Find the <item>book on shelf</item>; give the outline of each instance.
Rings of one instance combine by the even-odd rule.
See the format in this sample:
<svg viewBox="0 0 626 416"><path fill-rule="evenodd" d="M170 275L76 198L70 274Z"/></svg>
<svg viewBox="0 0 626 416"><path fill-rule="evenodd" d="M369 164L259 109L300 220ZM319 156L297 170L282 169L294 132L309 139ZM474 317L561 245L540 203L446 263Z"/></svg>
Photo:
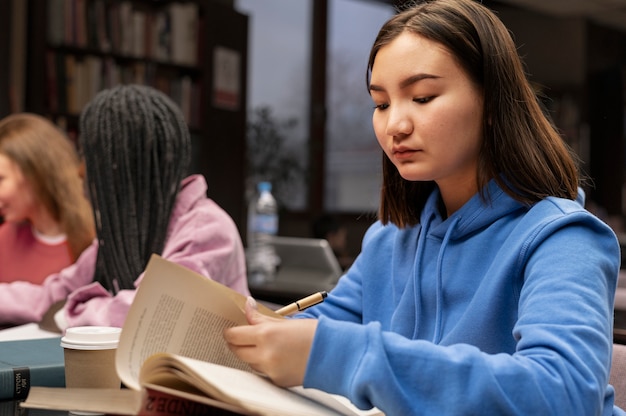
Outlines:
<svg viewBox="0 0 626 416"><path fill-rule="evenodd" d="M161 3L149 8L138 6L133 2L127 0L112 2L101 0L49 0L47 10L48 15L47 34L48 43L52 46L68 46L98 50L105 53L110 52L130 57L151 59L183 65L193 66L197 64L200 11L197 2L174 1Z"/></svg>
<svg viewBox="0 0 626 416"><path fill-rule="evenodd" d="M223 285L153 254L123 326L116 356L116 369L126 389L117 390L33 388L22 406L32 408L101 412L113 414L149 414L150 395L159 394L175 397L179 406L206 406L224 413L214 414L279 415L383 415L378 410L360 411L345 398L313 389L279 387L266 378L256 373L230 351L222 335L224 328L247 324L244 312L246 297ZM284 319L270 309L259 303L259 311L266 315Z"/></svg>
<svg viewBox="0 0 626 416"><path fill-rule="evenodd" d="M64 92L66 111L70 114L77 114L80 112L80 108L77 97L78 84L77 79L77 70L76 57L72 54L64 54L65 64L64 80L65 84L65 94Z"/></svg>
<svg viewBox="0 0 626 416"><path fill-rule="evenodd" d="M169 13L171 21L170 37L171 45L171 58L172 62L183 65L196 65L197 61L198 35L198 24L199 14L198 5L192 2L184 3L175 2L170 4L169 9Z"/></svg>
<svg viewBox="0 0 626 416"><path fill-rule="evenodd" d="M65 387L64 360L64 354L60 342L60 335L48 338L30 339L20 339L0 342L0 400L21 400L26 398L32 386Z"/></svg>
<svg viewBox="0 0 626 416"><path fill-rule="evenodd" d="M8 8L11 10L9 44L9 56L5 58L4 65L8 66L9 72L8 76L9 108L9 112L19 112L24 111L25 105L25 97L24 97L26 81L25 75L27 67L26 56L24 52L28 48L27 41L28 36L27 32L28 2L13 0Z"/></svg>
<svg viewBox="0 0 626 416"><path fill-rule="evenodd" d="M65 21L65 0L48 0L47 5L47 14L48 18L47 31L47 37L48 41L51 45L58 46L65 43L65 32L66 28Z"/></svg>

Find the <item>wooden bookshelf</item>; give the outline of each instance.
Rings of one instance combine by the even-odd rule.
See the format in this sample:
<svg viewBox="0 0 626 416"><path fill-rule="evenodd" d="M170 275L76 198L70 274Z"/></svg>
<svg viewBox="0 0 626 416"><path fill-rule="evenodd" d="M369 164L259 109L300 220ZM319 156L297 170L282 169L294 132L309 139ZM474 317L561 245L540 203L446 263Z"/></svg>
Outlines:
<svg viewBox="0 0 626 416"><path fill-rule="evenodd" d="M191 172L205 175L209 186L208 195L224 208L233 218L241 231L245 222L245 168L247 33L248 17L215 0L29 0L27 81L25 95L25 110L47 116L69 131L71 135L77 134L78 117L83 106L100 90L122 83L138 83L152 86L168 94L181 108L192 133L194 151Z"/></svg>
<svg viewBox="0 0 626 416"><path fill-rule="evenodd" d="M3 65L0 69L0 118L14 112L23 110L24 75L26 62L24 55L26 44L27 4L20 0L2 0L0 4L0 46L0 56L4 57Z"/></svg>
<svg viewBox="0 0 626 416"><path fill-rule="evenodd" d="M139 83L153 86L168 94L183 110L187 121L192 129L201 129L200 99L202 92L200 87L204 73L199 48L199 27L203 18L201 2L170 1L166 2L85 0L46 0L33 2L44 12L39 14L43 35L32 40L43 45L43 55L33 57L44 69L43 88L29 96L29 104L55 119L60 117L69 118L76 117L88 101L100 90L122 83ZM42 71L36 66L31 69L39 75Z"/></svg>
<svg viewBox="0 0 626 416"><path fill-rule="evenodd" d="M9 30L0 31L0 56L10 57L10 35L11 31L10 18L12 10L12 1L4 2L0 2L0 25L5 28L9 28ZM5 65L0 66L0 117L3 117L9 114L10 110L9 92L10 78L10 71L11 61L10 58Z"/></svg>

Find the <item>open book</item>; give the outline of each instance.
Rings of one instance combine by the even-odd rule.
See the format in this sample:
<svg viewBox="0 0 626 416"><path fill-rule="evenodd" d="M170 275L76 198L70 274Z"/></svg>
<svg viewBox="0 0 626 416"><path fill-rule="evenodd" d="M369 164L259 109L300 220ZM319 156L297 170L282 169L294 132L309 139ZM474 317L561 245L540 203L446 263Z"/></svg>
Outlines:
<svg viewBox="0 0 626 416"><path fill-rule="evenodd" d="M151 401L146 392L157 392L177 398L187 399L230 412L226 414L269 415L383 415L377 409L362 411L353 406L347 399L312 389L296 388L286 389L277 386L267 379L257 374L245 363L237 358L228 348L222 334L224 328L247 324L244 309L246 297L225 286L153 254L122 329L116 357L116 369L123 383L129 389L111 390L32 388L26 401L22 406L32 408L102 412L110 414L159 414L148 412ZM259 312L270 316L281 317L260 303Z"/></svg>

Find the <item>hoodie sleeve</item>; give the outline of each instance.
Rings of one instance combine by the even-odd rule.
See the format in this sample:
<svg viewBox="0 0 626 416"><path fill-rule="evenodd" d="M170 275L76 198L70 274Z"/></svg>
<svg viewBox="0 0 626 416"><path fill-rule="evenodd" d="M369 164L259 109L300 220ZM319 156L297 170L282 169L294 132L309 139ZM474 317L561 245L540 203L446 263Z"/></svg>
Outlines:
<svg viewBox="0 0 626 416"><path fill-rule="evenodd" d="M324 316L332 319L359 323L363 322L363 316L362 312L364 307L363 290L362 278L367 275L366 271L370 270L371 262L371 258L375 250L371 250L369 242L378 234L383 230L383 226L379 221L368 228L363 238L362 247L362 251L345 274L341 276L336 286L332 289L331 293L325 301L293 316L294 319L317 318Z"/></svg>
<svg viewBox="0 0 626 416"><path fill-rule="evenodd" d="M418 415L501 414L514 415L565 414L570 415L613 414L612 389L607 387L611 353L612 308L619 263L619 247L614 235L607 226L587 215L574 214L567 219L548 222L530 233L517 257L523 282L517 303L518 318L510 334L516 341L515 352L486 353L476 346L461 341L447 345L438 345L428 340L413 339L384 329L384 323L371 320L361 323L354 320L345 320L337 310L344 310L349 302L315 307L310 316L319 318L303 385L346 396L359 407L365 409L376 406L388 415ZM366 285L366 278L362 276L361 285Z"/></svg>
<svg viewBox="0 0 626 416"><path fill-rule="evenodd" d="M225 211L209 199L201 198L188 211L176 215L170 228L170 235L163 251L162 257L221 283L245 295L249 294L247 285L244 252L242 243L235 224ZM95 282L77 290L70 295L63 311L65 323L69 326L90 325L122 326L135 295L135 290L123 290L113 296L98 283ZM135 280L135 287L139 287L143 274Z"/></svg>
<svg viewBox="0 0 626 416"><path fill-rule="evenodd" d="M73 291L91 282L94 274L97 251L97 242L94 241L81 255L76 262L59 272L48 276L41 285L20 281L0 284L0 323L6 325L17 325L26 323L39 322L43 316L54 303L65 299Z"/></svg>

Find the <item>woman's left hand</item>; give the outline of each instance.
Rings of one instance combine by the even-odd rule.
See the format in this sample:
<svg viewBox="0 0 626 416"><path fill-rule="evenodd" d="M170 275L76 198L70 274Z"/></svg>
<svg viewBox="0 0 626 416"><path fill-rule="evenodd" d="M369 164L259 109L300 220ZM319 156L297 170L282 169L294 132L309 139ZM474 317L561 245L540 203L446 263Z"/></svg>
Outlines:
<svg viewBox="0 0 626 416"><path fill-rule="evenodd" d="M263 315L256 309L256 301L250 297L246 301L245 312L249 325L229 328L224 331L224 336L230 349L241 359L249 364L254 370L267 376L276 384L285 387L302 385L308 359L317 325L317 320L311 319L278 319Z"/></svg>

